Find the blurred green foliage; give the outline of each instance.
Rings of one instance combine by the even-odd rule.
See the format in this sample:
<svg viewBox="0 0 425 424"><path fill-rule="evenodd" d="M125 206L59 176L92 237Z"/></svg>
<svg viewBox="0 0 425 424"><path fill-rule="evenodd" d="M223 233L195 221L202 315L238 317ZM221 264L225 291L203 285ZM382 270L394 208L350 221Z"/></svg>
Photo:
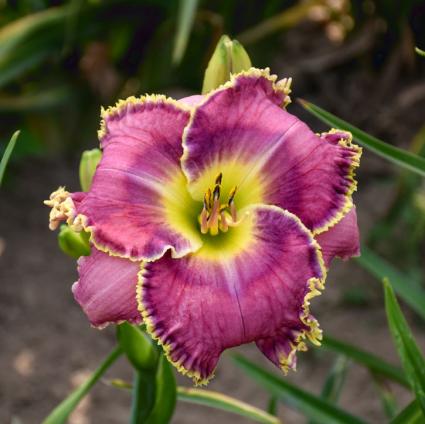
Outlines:
<svg viewBox="0 0 425 424"><path fill-rule="evenodd" d="M95 131L98 126L100 105L110 105L119 98L149 92L170 92L177 87L192 92L200 91L203 72L218 40L223 33L240 39L247 45L254 64L259 67L268 66L280 45L279 34L313 16L315 20L334 36L342 36L353 27L355 32L368 21L378 16L387 23L387 34L382 37L388 47L387 38L398 39L396 34L413 15L419 2L415 0L404 2L401 14L392 2L382 0L375 2L368 0L331 2L327 0L282 1L238 0L197 1L189 0L83 0L61 1L33 0L0 0L0 140L17 128L22 128L21 140L14 154L15 160L27 155L79 151L84 146L95 146ZM6 147L1 144L0 152Z"/></svg>

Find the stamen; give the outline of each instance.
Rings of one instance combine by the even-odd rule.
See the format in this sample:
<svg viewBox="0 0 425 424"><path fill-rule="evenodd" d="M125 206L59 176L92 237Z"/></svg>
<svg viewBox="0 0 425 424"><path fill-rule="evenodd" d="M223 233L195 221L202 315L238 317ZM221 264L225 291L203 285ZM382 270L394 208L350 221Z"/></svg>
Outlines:
<svg viewBox="0 0 425 424"><path fill-rule="evenodd" d="M211 190L209 187L206 193L206 194L208 209L211 209L212 207L211 195L212 196Z"/></svg>
<svg viewBox="0 0 425 424"><path fill-rule="evenodd" d="M237 213L236 208L234 202L234 198L236 193L237 187L238 186L236 186L232 188L229 194L229 199L228 204L230 209L231 215L233 222L236 222L237 220Z"/></svg>
<svg viewBox="0 0 425 424"><path fill-rule="evenodd" d="M220 196L220 185L217 184L214 189L213 193L213 197L214 201L217 200L219 200Z"/></svg>
<svg viewBox="0 0 425 424"><path fill-rule="evenodd" d="M220 218L219 227L221 231L226 232L227 232L229 228L226 217L226 213L225 212L221 212L220 214Z"/></svg>
<svg viewBox="0 0 425 424"><path fill-rule="evenodd" d="M222 179L222 174L221 172L216 176L215 183L217 185L221 185Z"/></svg>
<svg viewBox="0 0 425 424"><path fill-rule="evenodd" d="M201 232L202 234L206 234L208 231L208 213L207 209L204 203L204 207L200 215L200 222Z"/></svg>
<svg viewBox="0 0 425 424"><path fill-rule="evenodd" d="M207 234L208 232L212 235L217 235L220 231L227 232L229 228L238 225L236 207L234 203L234 198L237 190L236 186L231 189L229 195L227 203L221 204L220 200L222 180L223 176L221 172L216 176L214 189L211 193L211 188L208 188L204 195L203 204L203 208L199 216L200 229L202 234Z"/></svg>

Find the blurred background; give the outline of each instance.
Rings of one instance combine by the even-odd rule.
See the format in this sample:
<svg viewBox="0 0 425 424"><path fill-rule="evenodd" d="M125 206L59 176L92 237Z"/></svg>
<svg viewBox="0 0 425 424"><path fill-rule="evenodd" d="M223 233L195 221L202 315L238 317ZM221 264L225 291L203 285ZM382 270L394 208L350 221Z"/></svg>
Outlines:
<svg viewBox="0 0 425 424"><path fill-rule="evenodd" d="M114 344L114 329L92 330L73 298L69 287L76 278L75 262L58 251L55 233L48 231L48 209L41 204L58 185L66 185L70 191L78 190L78 161L84 149L97 147L100 107L110 105L120 98L147 93L164 93L177 98L200 92L206 65L220 36L225 33L243 43L255 67L268 67L281 78L293 77L292 99L304 98L392 144L425 156L425 58L415 55L414 46L425 49L425 2L421 0L202 0L76 0L68 2L39 0L0 0L0 157L15 129L22 130L0 191L0 423L36 424L74 387L92 371ZM419 177L399 170L365 150L358 175L359 189L355 197L363 242L403 272L415 286L424 286L425 188ZM326 332L395 361L397 357L387 329L380 283L353 261L347 264L336 260L323 295L311 306ZM126 423L131 395L113 388L106 380L99 384L73 415L70 424ZM378 391L366 371L352 364L339 404L373 423L386 422ZM267 395L235 367L226 354L210 387L265 408ZM334 357L316 348L299 355L299 370L287 378L318 394ZM173 423L244 423L244 419L198 407L179 404ZM317 133L327 128L307 113L294 101L287 109L306 121ZM413 311L405 310L420 344L425 347L425 330ZM109 378L131 378L128 366L123 360L108 373ZM279 415L286 424L304 422L300 416L280 405ZM403 407L410 397L399 388L386 388ZM242 352L266 366L266 361L249 345ZM190 386L190 381L181 377L180 382Z"/></svg>

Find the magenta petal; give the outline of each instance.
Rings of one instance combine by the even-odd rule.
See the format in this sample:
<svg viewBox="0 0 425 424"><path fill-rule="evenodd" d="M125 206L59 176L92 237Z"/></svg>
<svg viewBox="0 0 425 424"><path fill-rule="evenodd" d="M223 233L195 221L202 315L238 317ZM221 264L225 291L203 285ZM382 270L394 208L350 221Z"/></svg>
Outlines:
<svg viewBox="0 0 425 424"><path fill-rule="evenodd" d="M234 170L245 168L245 172L223 172L223 181L233 178L230 186L238 186L240 193L247 188L249 179L258 182L259 187L256 192L261 192L253 202L258 203L274 204L297 215L308 228L317 234L326 230L339 221L352 206L351 195L357 186L352 175L359 162L360 149L351 143L351 134L343 132L332 132L319 136L311 131L306 124L280 107L283 100L273 81L265 75L261 75L258 70L253 70L251 74L247 73L236 77L231 84L210 94L197 108L187 129L183 141L185 153L182 159L183 169L189 180L189 189L203 185L203 176L213 168L215 173L221 172L226 163L234 164ZM205 186L196 195L205 192Z"/></svg>
<svg viewBox="0 0 425 424"><path fill-rule="evenodd" d="M159 96L154 96L146 98L127 100L103 114L104 122L100 135L103 155L95 174L91 188L86 197L76 204L76 213L82 215L83 226L92 232L92 241L98 249L112 253L118 256L139 260L152 260L161 256L166 250L171 249L175 256L183 255L198 248L199 241L191 234L184 234L167 218L166 201L183 203L175 189L175 181L184 179L180 166L180 157L182 153L181 141L183 130L189 119L189 113L176 102Z"/></svg>
<svg viewBox="0 0 425 424"><path fill-rule="evenodd" d="M283 369L294 366L294 352L305 347L301 340L306 336L314 340L320 339L320 330L308 310L308 299L317 294L325 277L320 251L311 233L294 215L273 206L255 206L250 213L249 242L243 243L232 254L226 253L220 248L213 252L204 247L197 252L180 259L174 259L167 255L157 261L145 264L138 293L138 301L149 332L163 345L168 358L180 371L193 377L197 384L205 383L212 375L220 355L224 349L255 341L268 357ZM276 362L264 345L277 337L284 338L281 349L277 345L278 355ZM226 235L232 238L231 229Z"/></svg>
<svg viewBox="0 0 425 424"><path fill-rule="evenodd" d="M334 257L339 257L346 260L354 256L360 256L360 244L356 210L355 206L354 206L341 221L327 231L316 236L317 241L321 247L326 267L329 267L331 262Z"/></svg>
<svg viewBox="0 0 425 424"><path fill-rule="evenodd" d="M87 257L81 257L78 262L79 281L73 284L72 290L75 298L88 317L92 325L101 328L111 323L118 323L124 321L139 324L142 320L137 308L136 295L136 289L140 264L126 259L110 256L92 247L91 255Z"/></svg>

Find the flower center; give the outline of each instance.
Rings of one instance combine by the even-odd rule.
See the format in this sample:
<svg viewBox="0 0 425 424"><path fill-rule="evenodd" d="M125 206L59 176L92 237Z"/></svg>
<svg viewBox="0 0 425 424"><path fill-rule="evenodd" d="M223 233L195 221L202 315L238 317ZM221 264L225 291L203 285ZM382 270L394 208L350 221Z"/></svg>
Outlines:
<svg viewBox="0 0 425 424"><path fill-rule="evenodd" d="M204 195L203 204L203 208L198 218L202 235L209 233L214 236L217 235L220 231L227 232L229 228L238 224L236 208L234 202L234 198L236 193L237 187L235 186L231 189L228 195L228 199L226 203L221 203L220 198L221 193L222 173L220 172L215 179L215 185L213 191L209 188Z"/></svg>

